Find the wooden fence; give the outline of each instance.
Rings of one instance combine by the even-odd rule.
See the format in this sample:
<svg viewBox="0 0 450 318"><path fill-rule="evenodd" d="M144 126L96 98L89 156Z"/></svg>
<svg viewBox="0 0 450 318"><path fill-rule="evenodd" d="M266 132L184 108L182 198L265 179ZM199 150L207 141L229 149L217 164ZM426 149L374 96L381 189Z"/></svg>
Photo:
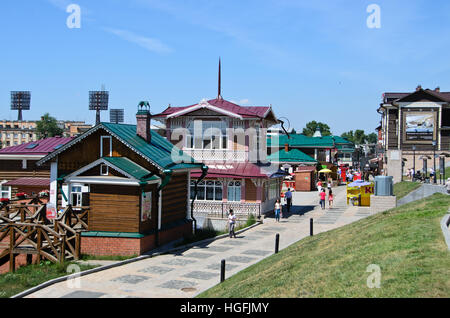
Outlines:
<svg viewBox="0 0 450 318"><path fill-rule="evenodd" d="M32 204L13 204L0 208L0 266L9 262L9 269L11 272L15 270L15 259L17 255L23 254L27 254L27 264L31 263L33 255L36 255L36 263L44 259L54 262L62 262L73 259L77 260L80 258L81 244L81 232L86 231L88 227L88 218L89 208L86 207L74 210L70 205L66 207L64 211L53 220L47 219L46 210L46 205Z"/></svg>

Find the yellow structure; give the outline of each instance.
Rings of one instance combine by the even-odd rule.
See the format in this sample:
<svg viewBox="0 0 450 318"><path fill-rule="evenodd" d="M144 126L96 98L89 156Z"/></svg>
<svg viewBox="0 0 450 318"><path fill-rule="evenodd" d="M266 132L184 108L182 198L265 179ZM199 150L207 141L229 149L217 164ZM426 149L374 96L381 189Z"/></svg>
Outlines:
<svg viewBox="0 0 450 318"><path fill-rule="evenodd" d="M362 185L358 185L358 182L350 183L351 186L347 186L347 204L362 206L370 206L370 196L374 194L374 184L367 182L359 182Z"/></svg>

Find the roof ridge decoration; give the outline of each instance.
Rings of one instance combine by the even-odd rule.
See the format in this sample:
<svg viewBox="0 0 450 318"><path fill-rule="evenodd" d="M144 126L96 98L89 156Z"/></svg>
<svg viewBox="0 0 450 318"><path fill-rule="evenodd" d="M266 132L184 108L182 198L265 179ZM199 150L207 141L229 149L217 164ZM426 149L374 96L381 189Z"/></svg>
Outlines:
<svg viewBox="0 0 450 318"><path fill-rule="evenodd" d="M236 113L223 109L220 107L212 105L204 98L199 103L195 105L189 106L181 110L171 114L167 116L168 120L170 118L181 116L188 113L201 109L206 109L223 114L224 115L236 118L237 118L241 120L244 118L242 116ZM238 106L240 105L235 105Z"/></svg>

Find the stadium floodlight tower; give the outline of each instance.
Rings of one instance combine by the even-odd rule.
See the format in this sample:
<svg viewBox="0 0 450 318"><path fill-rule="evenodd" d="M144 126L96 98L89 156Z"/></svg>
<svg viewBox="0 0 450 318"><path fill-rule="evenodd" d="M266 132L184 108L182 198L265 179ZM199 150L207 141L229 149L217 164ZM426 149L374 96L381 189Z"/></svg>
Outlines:
<svg viewBox="0 0 450 318"><path fill-rule="evenodd" d="M116 124L125 122L124 121L124 109L110 109L110 122Z"/></svg>
<svg viewBox="0 0 450 318"><path fill-rule="evenodd" d="M22 121L23 119L22 114L22 110L30 110L31 94L29 91L12 91L11 94L11 110L18 110L18 121Z"/></svg>
<svg viewBox="0 0 450 318"><path fill-rule="evenodd" d="M96 112L96 124L97 126L100 122L100 111L103 111L108 110L109 95L108 91L101 90L103 91L90 91L89 94L89 110L95 110Z"/></svg>

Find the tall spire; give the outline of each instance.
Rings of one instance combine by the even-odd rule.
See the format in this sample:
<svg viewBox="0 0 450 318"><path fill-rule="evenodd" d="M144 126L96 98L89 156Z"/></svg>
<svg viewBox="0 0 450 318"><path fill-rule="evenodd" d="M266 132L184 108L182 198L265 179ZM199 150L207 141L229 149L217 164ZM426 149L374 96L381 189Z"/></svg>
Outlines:
<svg viewBox="0 0 450 318"><path fill-rule="evenodd" d="M222 99L221 92L221 60L219 56L219 64L218 81L218 94L217 99Z"/></svg>

